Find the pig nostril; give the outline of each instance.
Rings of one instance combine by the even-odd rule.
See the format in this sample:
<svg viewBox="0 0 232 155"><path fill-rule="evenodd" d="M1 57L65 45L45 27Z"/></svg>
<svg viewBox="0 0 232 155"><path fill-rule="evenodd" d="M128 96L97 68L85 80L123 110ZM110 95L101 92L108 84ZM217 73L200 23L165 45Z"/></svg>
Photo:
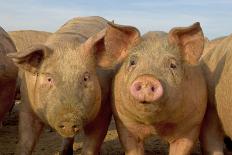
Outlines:
<svg viewBox="0 0 232 155"><path fill-rule="evenodd" d="M153 85L151 88L152 93L153 92L155 91L155 87Z"/></svg>
<svg viewBox="0 0 232 155"><path fill-rule="evenodd" d="M79 130L77 126L78 125L73 125L72 128L75 132L78 132Z"/></svg>
<svg viewBox="0 0 232 155"><path fill-rule="evenodd" d="M73 125L72 128L75 128L73 129L77 128L77 125Z"/></svg>
<svg viewBox="0 0 232 155"><path fill-rule="evenodd" d="M136 85L135 87L136 91L142 90L141 89L141 85Z"/></svg>

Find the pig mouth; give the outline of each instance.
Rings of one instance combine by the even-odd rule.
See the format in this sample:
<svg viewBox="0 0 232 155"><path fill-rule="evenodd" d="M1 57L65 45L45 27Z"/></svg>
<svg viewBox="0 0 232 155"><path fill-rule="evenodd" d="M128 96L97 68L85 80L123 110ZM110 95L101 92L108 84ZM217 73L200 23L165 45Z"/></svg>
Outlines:
<svg viewBox="0 0 232 155"><path fill-rule="evenodd" d="M63 131L57 130L58 133L63 137L71 137L69 138L73 137L79 133L81 129L79 128L74 131L75 130L69 130Z"/></svg>
<svg viewBox="0 0 232 155"><path fill-rule="evenodd" d="M145 101L141 101L138 103L143 104L151 104L151 102L150 102L143 100Z"/></svg>
<svg viewBox="0 0 232 155"><path fill-rule="evenodd" d="M70 122L62 122L58 124L55 127L55 128L58 133L59 134L63 137L72 137L79 133L82 129L83 128L81 124Z"/></svg>

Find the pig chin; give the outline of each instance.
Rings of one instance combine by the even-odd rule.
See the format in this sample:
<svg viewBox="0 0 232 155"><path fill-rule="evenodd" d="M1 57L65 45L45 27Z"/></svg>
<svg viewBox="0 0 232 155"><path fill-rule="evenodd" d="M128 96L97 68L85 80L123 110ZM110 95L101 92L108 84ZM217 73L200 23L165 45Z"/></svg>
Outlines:
<svg viewBox="0 0 232 155"><path fill-rule="evenodd" d="M165 95L163 94L164 95L160 96L160 98L154 101L149 101L145 99L138 100L133 97L134 96L129 96L129 98L132 104L135 106L137 105L138 106L151 107L155 107L159 108L158 107L163 105L167 99Z"/></svg>
<svg viewBox="0 0 232 155"><path fill-rule="evenodd" d="M53 127L54 127L59 134L63 137L72 137L77 134L81 131L83 127L83 123L82 120L78 120L70 118L68 119L67 119L60 121L60 120L55 123Z"/></svg>
<svg viewBox="0 0 232 155"><path fill-rule="evenodd" d="M80 133L80 132L82 129L82 127L76 127L78 128L74 130L72 129L68 129L64 131L65 130L56 129L57 133L63 137L73 137L79 133Z"/></svg>

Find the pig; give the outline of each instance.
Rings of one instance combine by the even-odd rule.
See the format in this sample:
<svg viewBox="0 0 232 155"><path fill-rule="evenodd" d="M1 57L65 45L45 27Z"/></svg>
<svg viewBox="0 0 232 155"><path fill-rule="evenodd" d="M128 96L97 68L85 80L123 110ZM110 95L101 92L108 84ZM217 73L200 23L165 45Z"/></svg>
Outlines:
<svg viewBox="0 0 232 155"><path fill-rule="evenodd" d="M82 154L87 155L94 155L98 154L101 145L107 132L108 126L110 122L112 113L111 110L111 81L115 72L115 67L109 67L111 57L115 57L118 51L124 50L119 46L112 48L114 41L122 38L115 37L114 32L110 26L107 25L108 21L100 17L92 16L94 17L79 17L72 19L62 26L60 29L50 36L44 44L35 45L23 51L8 55L23 72L21 87L22 107L20 111L19 131L20 135L17 153L22 155L31 154L42 130L45 124L49 125L57 131L59 135L65 138L61 154L73 154L72 146L75 135L82 131L84 132L85 138L82 150ZM129 25L125 30L128 34L123 34L119 37L130 35L131 31ZM130 40L124 40L125 45Z"/></svg>
<svg viewBox="0 0 232 155"><path fill-rule="evenodd" d="M129 29L118 25L112 25L115 35L118 39L113 41L112 49L119 48L124 50L115 50L116 53L111 60L111 65L118 65L118 70L115 76L113 84L112 105L113 113L120 141L125 151L126 155L144 155L144 139L154 134L167 141L170 144L169 155L185 155L190 153L195 143L198 138L207 103L207 90L205 80L199 63L199 59L203 53L204 43L204 36L199 22L187 27L178 27L174 28L166 35L158 37L155 33L152 36L152 32L141 37L139 30L135 28L130 28L131 33L125 32ZM123 36L127 34L127 37Z"/></svg>
<svg viewBox="0 0 232 155"><path fill-rule="evenodd" d="M21 30L17 31L12 31L8 32L8 33L13 41L16 47L17 51L22 51L26 49L35 44L41 44L45 43L47 39L52 33L43 31L29 30ZM23 72L19 71L18 76L16 90L16 99L20 100L20 85L22 73Z"/></svg>
<svg viewBox="0 0 232 155"><path fill-rule="evenodd" d="M232 138L232 126L231 122L232 114L231 106L232 102L232 92L231 94L232 87L232 83L231 76L232 72L231 67L232 57L231 59L232 53L232 35L228 36L223 38L216 44L207 53L201 60L201 65L203 70L207 85L208 93L208 99L207 108L202 128L200 137L202 146L202 150L204 154L219 155L223 155L223 148L224 144L223 139L226 134L230 138Z"/></svg>
<svg viewBox="0 0 232 155"><path fill-rule="evenodd" d="M7 54L16 52L16 48L13 42L10 38L6 31L1 27L0 28L0 86L1 90L0 95L0 124L2 124L3 119L6 113L11 109L14 104L14 97L15 93L17 76L18 72L18 68L16 67L11 59L7 57Z"/></svg>
<svg viewBox="0 0 232 155"><path fill-rule="evenodd" d="M210 51L214 48L219 44L220 44L220 42L227 36L223 36L223 37L216 38L212 40L208 40L208 38L205 42L205 44L204 51L202 57L203 57Z"/></svg>

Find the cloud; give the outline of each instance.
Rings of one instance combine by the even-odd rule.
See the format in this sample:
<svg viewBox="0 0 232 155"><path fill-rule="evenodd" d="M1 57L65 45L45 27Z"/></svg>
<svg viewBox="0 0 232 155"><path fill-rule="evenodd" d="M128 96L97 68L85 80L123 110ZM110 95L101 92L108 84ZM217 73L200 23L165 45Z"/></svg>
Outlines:
<svg viewBox="0 0 232 155"><path fill-rule="evenodd" d="M102 0L98 1L76 0L71 0L67 1L63 0L39 0L41 1L33 0L24 0L23 2L19 0L9 0L7 1L2 1L0 7L1 11L0 18L0 25L8 31L23 29L34 29L54 32L55 31L68 20L77 16L84 16L97 15L102 16L110 20L114 20L120 24L124 24L133 25L137 27L144 33L151 30L159 30L168 31L175 26L186 26L191 24L196 21L200 21L206 36L213 38L229 34L232 26L232 21L229 19L232 14L231 7L232 1L228 0L203 0L188 1L184 0L155 0L157 1L149 0L144 1L138 0L120 0L114 1Z"/></svg>

